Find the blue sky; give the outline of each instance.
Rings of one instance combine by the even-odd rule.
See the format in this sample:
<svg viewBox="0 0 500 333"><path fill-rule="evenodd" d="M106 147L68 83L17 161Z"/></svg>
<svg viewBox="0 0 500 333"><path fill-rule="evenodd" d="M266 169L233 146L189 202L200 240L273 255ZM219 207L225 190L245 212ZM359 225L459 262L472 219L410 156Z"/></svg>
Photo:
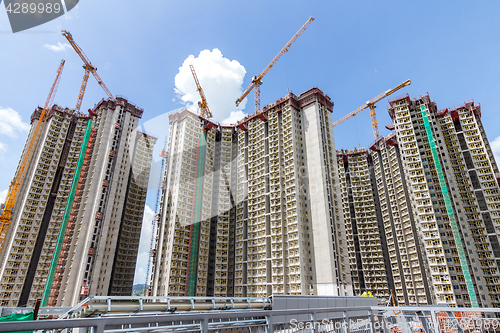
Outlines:
<svg viewBox="0 0 500 333"><path fill-rule="evenodd" d="M482 105L482 116L490 142L500 137L498 95L500 88L500 24L498 20L500 1L328 1L107 1L81 0L76 8L63 17L24 32L12 34L4 7L0 4L0 191L6 190L13 175L26 137L30 114L39 105L43 106L61 59L65 58L66 64L55 102L63 106L74 107L83 75L82 62L72 49L65 46L66 40L60 33L61 29L68 30L98 69L98 73L114 95L122 95L145 110L142 122L145 130L159 137L158 151L168 131L165 114L197 99L189 93L187 73L179 68L204 57L199 54L205 50L206 61L194 62L216 121L226 120L235 109L220 101L247 87L253 75L259 74L285 44L311 15L316 19L264 79L261 89L261 104L266 105L285 95L288 89L297 95L312 87L320 87L335 103L333 119L338 119L382 92L410 78L413 84L393 96L408 93L412 98L428 93L441 109L460 105L466 100L473 99ZM334 129L337 149L368 146L373 140L369 114L367 110ZM81 110L87 110L106 95L91 76ZM378 103L377 114L382 136L390 133L383 126L390 123L387 99ZM253 109L253 92L250 98L242 112L251 113ZM150 190L147 203L154 209L155 190ZM492 144L498 155L500 151L500 138ZM221 73L212 71L216 67L209 64L221 64ZM153 175L151 183L157 184L157 175ZM160 163L155 152L155 163Z"/></svg>

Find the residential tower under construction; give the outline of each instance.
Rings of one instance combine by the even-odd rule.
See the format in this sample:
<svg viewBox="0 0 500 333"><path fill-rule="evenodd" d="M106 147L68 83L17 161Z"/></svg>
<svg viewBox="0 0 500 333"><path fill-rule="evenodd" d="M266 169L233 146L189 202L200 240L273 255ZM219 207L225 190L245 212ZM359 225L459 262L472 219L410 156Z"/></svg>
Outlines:
<svg viewBox="0 0 500 333"><path fill-rule="evenodd" d="M394 132L371 145L370 150L358 149L337 152L342 189L350 261L355 295L368 290L381 297L393 293L399 305L445 304L462 307L499 307L498 271L500 262L500 248L498 242L500 231L500 194L498 169L481 122L481 107L471 101L458 108L439 111L435 103L427 95L413 101L407 96L391 101L389 111L394 124L387 127Z"/></svg>
<svg viewBox="0 0 500 333"><path fill-rule="evenodd" d="M350 295L352 291L344 225L331 117L333 102L319 89L313 88L298 96L290 94L232 126L221 126L186 110L169 114L170 125L162 200L151 287L152 296L269 296L275 294L291 294Z"/></svg>
<svg viewBox="0 0 500 333"><path fill-rule="evenodd" d="M131 295L153 146L157 139L135 129L144 111L120 97L115 100L102 100L86 115L56 106L52 107L46 119L40 119L41 108L36 109L31 118L32 130L37 122L42 121L43 130L37 145L25 180L21 188L4 245L0 254L0 301L2 306L20 306L33 303L38 299L42 299L42 305L57 306L69 306L75 304L88 295Z"/></svg>

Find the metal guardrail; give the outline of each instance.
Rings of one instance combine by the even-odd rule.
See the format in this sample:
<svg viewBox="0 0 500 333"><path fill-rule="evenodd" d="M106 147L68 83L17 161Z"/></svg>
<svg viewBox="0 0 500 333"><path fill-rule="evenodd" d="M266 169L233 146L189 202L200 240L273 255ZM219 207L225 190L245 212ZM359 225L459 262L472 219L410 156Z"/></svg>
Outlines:
<svg viewBox="0 0 500 333"><path fill-rule="evenodd" d="M124 332L200 332L205 333L215 330L220 332L246 328L250 331L269 332L288 330L295 331L303 325L313 327L311 332L318 333L322 327L344 327L349 332L349 319L374 321L374 314L370 307L360 307L358 308L329 308L307 309L272 310L232 311L217 311L190 313L151 315L136 315L113 317L109 316L105 317L77 319L28 321L0 323L0 332L13 332L21 330L43 330L47 332L53 332L65 329L73 329L73 332L85 332L96 333L111 332L115 333ZM364 329L357 332L375 333L374 329Z"/></svg>
<svg viewBox="0 0 500 333"><path fill-rule="evenodd" d="M500 332L500 309L484 308L457 308L438 306L400 307L362 306L336 307L277 310L234 310L152 314L134 314L88 318L15 322L0 323L0 332L14 332L18 330L35 330L46 332L103 333L142 332L198 332L207 333L211 331L221 333L243 332L256 333L272 332L289 333L301 332L320 333L332 332L339 333L417 333L429 333Z"/></svg>

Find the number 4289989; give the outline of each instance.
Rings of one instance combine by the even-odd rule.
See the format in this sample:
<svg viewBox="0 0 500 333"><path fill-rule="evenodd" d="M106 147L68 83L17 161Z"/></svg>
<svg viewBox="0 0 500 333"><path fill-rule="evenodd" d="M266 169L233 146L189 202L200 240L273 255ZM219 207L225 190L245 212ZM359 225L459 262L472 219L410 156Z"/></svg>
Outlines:
<svg viewBox="0 0 500 333"><path fill-rule="evenodd" d="M9 13L19 14L34 13L48 13L46 14L55 13L59 13L62 9L60 3L51 4L53 3L12 3L14 4L9 3L6 7L6 11Z"/></svg>

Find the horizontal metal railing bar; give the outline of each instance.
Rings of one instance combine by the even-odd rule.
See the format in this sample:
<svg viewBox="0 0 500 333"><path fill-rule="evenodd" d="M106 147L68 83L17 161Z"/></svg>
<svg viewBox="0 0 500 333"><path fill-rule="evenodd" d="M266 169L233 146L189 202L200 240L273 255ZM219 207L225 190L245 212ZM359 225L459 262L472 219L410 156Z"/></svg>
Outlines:
<svg viewBox="0 0 500 333"><path fill-rule="evenodd" d="M131 312L127 313L123 312L103 313L99 313L99 317L128 317L132 316L136 317L143 316L159 316L171 313L173 314L188 313L195 314L204 313L208 310L200 310L202 311L194 310L191 311L171 312L166 311L150 312ZM255 311L262 311L262 309L253 309L249 308L247 309L231 309L223 310L219 309L211 310L210 313L216 313L220 311L222 313L227 313L236 312L240 313L244 310L244 311L249 314L245 317L253 316Z"/></svg>
<svg viewBox="0 0 500 333"><path fill-rule="evenodd" d="M442 312L440 311L449 312L477 312L492 313L496 313L494 312L500 313L500 308L461 308L457 307L435 306L414 306L416 307L408 306L392 307L376 306L372 306L371 309L374 310L392 311L419 312L430 312L428 311L437 312Z"/></svg>
<svg viewBox="0 0 500 333"><path fill-rule="evenodd" d="M165 330L165 329L177 331L192 331L201 330L201 324L197 323L199 324L187 324L177 325L155 326L137 328L133 328L117 329L106 330L106 332L111 333L127 333L147 331L158 330Z"/></svg>
<svg viewBox="0 0 500 333"><path fill-rule="evenodd" d="M169 330L183 331L202 330L202 323L195 323L193 324L165 325L163 326L153 326L136 328L132 328L114 329L106 330L107 333L126 333L168 329ZM262 326L267 324L266 319L259 319L261 320L245 321L221 322L208 322L208 330L213 330L227 328L235 328L255 326Z"/></svg>
<svg viewBox="0 0 500 333"><path fill-rule="evenodd" d="M137 300L141 299L146 300L152 300L161 299L165 300L169 299L176 300L182 300L180 299L189 300L193 299L196 300L213 300L211 299L220 300L226 300L230 299L237 300L264 300L268 301L271 299L268 297L223 297L217 296L217 297L187 296L89 296L88 299L90 300L94 299L95 300L109 300L107 299L116 300Z"/></svg>
<svg viewBox="0 0 500 333"><path fill-rule="evenodd" d="M110 316L95 318L10 322L0 323L0 332L23 330L45 330L84 327L94 327L96 333L102 333L108 326L110 332L142 332L168 329L174 331L205 331L218 329L254 325L262 326L287 324L286 322L279 322L277 317L288 318L300 315L309 315L309 319L301 321L318 321L322 316L318 314L332 313L336 314L333 319L342 321L351 318L364 318L372 322L377 313L390 311L414 313L419 312L430 312L433 316L442 311L446 313L455 312L482 313L500 313L500 309L494 308L460 308L441 306L406 306L398 307L365 306L361 307L318 308L275 310L212 311L148 315Z"/></svg>

